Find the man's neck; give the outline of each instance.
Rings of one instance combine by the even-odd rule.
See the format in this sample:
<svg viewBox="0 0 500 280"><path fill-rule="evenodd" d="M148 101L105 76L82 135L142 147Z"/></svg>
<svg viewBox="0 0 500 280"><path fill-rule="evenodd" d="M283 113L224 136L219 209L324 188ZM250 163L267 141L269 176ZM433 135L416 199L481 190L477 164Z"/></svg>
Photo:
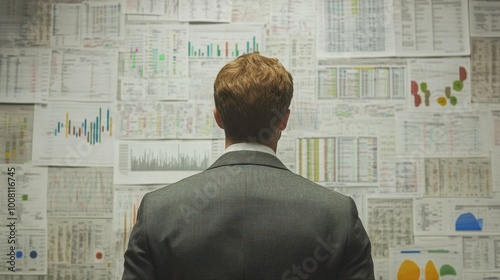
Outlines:
<svg viewBox="0 0 500 280"><path fill-rule="evenodd" d="M234 141L231 139L226 137L225 142L225 147L226 149L230 146L234 144L241 143L255 143L259 144L264 145L270 148L276 153L277 147L277 141L270 141L270 143L264 144L265 143L252 142L238 141Z"/></svg>

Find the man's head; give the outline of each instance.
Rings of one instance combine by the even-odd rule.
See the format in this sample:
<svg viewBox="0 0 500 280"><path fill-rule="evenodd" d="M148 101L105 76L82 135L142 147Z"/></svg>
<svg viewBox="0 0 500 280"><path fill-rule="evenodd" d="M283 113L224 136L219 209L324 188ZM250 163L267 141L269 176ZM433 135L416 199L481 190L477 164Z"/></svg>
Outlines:
<svg viewBox="0 0 500 280"><path fill-rule="evenodd" d="M219 126L225 130L226 138L233 142L256 142L267 144L273 141L286 126L289 114L289 108L293 94L293 80L291 74L275 59L262 56L258 53L250 53L239 57L225 65L218 74L214 83L215 117Z"/></svg>

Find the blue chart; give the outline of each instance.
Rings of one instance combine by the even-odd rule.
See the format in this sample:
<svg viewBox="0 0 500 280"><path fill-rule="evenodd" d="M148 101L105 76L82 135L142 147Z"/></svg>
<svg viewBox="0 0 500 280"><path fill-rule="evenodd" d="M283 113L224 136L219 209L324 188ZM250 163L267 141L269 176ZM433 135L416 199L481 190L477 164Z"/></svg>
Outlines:
<svg viewBox="0 0 500 280"><path fill-rule="evenodd" d="M450 200L451 207L449 209L449 220L448 231L450 234L461 235L497 235L500 230L500 206L497 199L487 198L479 198L475 199L456 199Z"/></svg>
<svg viewBox="0 0 500 280"><path fill-rule="evenodd" d="M190 41L188 41L188 56L191 58L234 58L241 55L257 51L262 51L263 33L263 25L251 25L215 24L213 25L208 25L192 26L190 30Z"/></svg>
<svg viewBox="0 0 500 280"><path fill-rule="evenodd" d="M483 228L483 219L479 218L476 218L474 214L469 212L467 213L461 214L457 219L455 223L455 227L456 231L481 231Z"/></svg>

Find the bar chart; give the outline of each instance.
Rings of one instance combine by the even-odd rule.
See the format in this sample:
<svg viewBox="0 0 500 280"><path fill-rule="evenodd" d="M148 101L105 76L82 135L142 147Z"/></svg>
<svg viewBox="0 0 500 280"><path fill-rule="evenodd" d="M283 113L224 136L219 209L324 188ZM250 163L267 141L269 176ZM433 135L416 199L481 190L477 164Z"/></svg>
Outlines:
<svg viewBox="0 0 500 280"><path fill-rule="evenodd" d="M234 58L241 55L258 51L262 51L263 26L259 25L226 24L222 25L213 25L191 26L190 33L190 39L188 42L188 56L191 58Z"/></svg>
<svg viewBox="0 0 500 280"><path fill-rule="evenodd" d="M54 102L47 106L36 106L35 111L33 141L42 148L33 151L32 158L33 162L50 165L93 166L111 166L113 157L113 140L116 136L113 127L113 123L116 109L114 105L107 103L88 103Z"/></svg>
<svg viewBox="0 0 500 280"><path fill-rule="evenodd" d="M103 138L103 133L108 134L111 138L112 134L112 130L113 120L110 116L110 112L109 107L104 113L102 107L99 107L99 112L94 118L90 119L84 118L83 121L79 122L72 121L69 112L66 112L65 115L64 120L57 121L56 129L54 127L54 136L62 135L66 138L71 137L81 138L82 137L91 145L95 145L101 143ZM103 121L103 112L105 118Z"/></svg>

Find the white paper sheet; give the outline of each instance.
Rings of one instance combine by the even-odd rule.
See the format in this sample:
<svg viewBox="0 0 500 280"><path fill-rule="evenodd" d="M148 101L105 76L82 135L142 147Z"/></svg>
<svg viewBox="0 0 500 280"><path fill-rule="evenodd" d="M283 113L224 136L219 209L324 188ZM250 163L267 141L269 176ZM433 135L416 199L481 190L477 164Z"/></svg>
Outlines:
<svg viewBox="0 0 500 280"><path fill-rule="evenodd" d="M500 13L500 2L492 0L470 0L469 2L470 24L471 28L470 29L471 36L489 36L491 37L500 36L500 23L498 20L498 16Z"/></svg>
<svg viewBox="0 0 500 280"><path fill-rule="evenodd" d="M377 186L378 180L378 143L376 137L354 137L303 138L298 138L296 146L297 156L297 173L302 176L310 180L329 186Z"/></svg>
<svg viewBox="0 0 500 280"><path fill-rule="evenodd" d="M447 203L448 201L442 198L420 198L414 200L413 218L414 236L445 236L448 224L446 218L446 214L448 209Z"/></svg>
<svg viewBox="0 0 500 280"><path fill-rule="evenodd" d="M188 25L179 23L177 24L144 24L146 25L133 24L127 25L126 29L125 42L119 49L123 54L123 77L147 78L170 77L187 77L188 71L188 62L187 58L188 46Z"/></svg>
<svg viewBox="0 0 500 280"><path fill-rule="evenodd" d="M1 265L0 274L45 274L47 271L47 181L48 171L46 167L36 167L29 165L0 164L0 178L5 187L0 198L0 217L5 225L1 229L1 236L6 238L0 245L2 253L0 257Z"/></svg>
<svg viewBox="0 0 500 280"><path fill-rule="evenodd" d="M394 0L394 15L393 22L395 29L396 55L401 56L447 56L470 55L469 41L468 0L462 0L441 1L431 0L423 1L413 0Z"/></svg>
<svg viewBox="0 0 500 280"><path fill-rule="evenodd" d="M488 157L479 158L475 157L469 157L465 158L429 158L425 159L425 196L455 197L492 197L492 168L491 159Z"/></svg>
<svg viewBox="0 0 500 280"><path fill-rule="evenodd" d="M51 54L50 50L41 48L37 49L33 48L0 48L0 102L5 103L47 103L49 94L50 73L51 59Z"/></svg>
<svg viewBox="0 0 500 280"><path fill-rule="evenodd" d="M454 199L450 205L449 203L449 210L445 218L448 222L447 230L447 234L452 235L497 235L500 231L500 201L497 197L492 199Z"/></svg>
<svg viewBox="0 0 500 280"><path fill-rule="evenodd" d="M52 53L50 93L50 100L81 101L91 101L95 102L116 100L117 82L117 70L118 56L115 51L107 50L75 49L53 49Z"/></svg>
<svg viewBox="0 0 500 280"><path fill-rule="evenodd" d="M397 154L401 156L406 156L419 158L424 157L484 156L488 156L487 133L486 114L472 112L470 113L454 113L424 114L401 113L396 115L396 136Z"/></svg>
<svg viewBox="0 0 500 280"><path fill-rule="evenodd" d="M213 111L214 105L210 102L136 102L118 103L120 114L120 135L122 139L165 139L188 138L223 138L223 130L218 127L213 117Z"/></svg>
<svg viewBox="0 0 500 280"><path fill-rule="evenodd" d="M158 7L159 11L157 13L162 15L140 14L130 14L126 15L126 21L138 21L142 22L159 21L178 21L179 7L179 0L163 0L165 5L162 8Z"/></svg>
<svg viewBox="0 0 500 280"><path fill-rule="evenodd" d="M472 38L471 43L472 47L471 60L471 79L472 101L475 103L500 103L500 38Z"/></svg>
<svg viewBox="0 0 500 280"><path fill-rule="evenodd" d="M52 217L85 217L102 218L104 217L111 218L112 214L113 188L113 168L102 168L50 167L48 178L50 187L48 190L48 214Z"/></svg>
<svg viewBox="0 0 500 280"><path fill-rule="evenodd" d="M439 56L466 55L470 54L469 39L468 4L467 0L439 1L389 0L366 3L357 1L347 2L340 0L329 0L327 1L319 1L317 10L319 14L318 21L318 51L320 56L337 57L348 57Z"/></svg>
<svg viewBox="0 0 500 280"><path fill-rule="evenodd" d="M383 198L372 198L368 197L367 207L368 211L368 223L366 226L372 245L372 258L389 258L389 247L399 245L409 245L413 244L413 199Z"/></svg>
<svg viewBox="0 0 500 280"><path fill-rule="evenodd" d="M22 0L14 1L0 1L0 46L9 48L26 47L46 47L50 46L51 40L51 31L52 17L51 13L53 0L42 1Z"/></svg>
<svg viewBox="0 0 500 280"><path fill-rule="evenodd" d="M153 15L164 15L164 9L166 4L166 0L148 0L144 1L136 0L126 0L125 7L125 14L130 14Z"/></svg>
<svg viewBox="0 0 500 280"><path fill-rule="evenodd" d="M124 254L127 248L130 234L137 219L137 211L144 195L149 192L164 186L153 185L147 186L136 186L117 186L114 188L113 209L113 224L112 244L114 252L115 264L113 268L114 270L114 279L119 279L122 277L124 266Z"/></svg>
<svg viewBox="0 0 500 280"><path fill-rule="evenodd" d="M500 253L500 236L496 235L490 236L464 236L463 239L464 270L477 271L496 271L500 274L500 260L498 257ZM463 278L467 280L472 278Z"/></svg>
<svg viewBox="0 0 500 280"><path fill-rule="evenodd" d="M202 0L193 0L191 1L179 1L179 20L182 21L197 22L195 21L204 22L231 22L231 0L218 0L214 1Z"/></svg>
<svg viewBox="0 0 500 280"><path fill-rule="evenodd" d="M391 248L390 253L390 274L389 279L393 280L402 279L439 279L462 280L462 252L441 247L423 247L425 248L410 246L400 247Z"/></svg>
<svg viewBox="0 0 500 280"><path fill-rule="evenodd" d="M51 44L52 46L71 47L79 47L81 44L81 30L80 26L81 18L83 15L83 7L81 4L57 3L52 5L52 16L53 18L52 23L52 39Z"/></svg>
<svg viewBox="0 0 500 280"><path fill-rule="evenodd" d="M49 274L59 277L70 277L76 273L94 279L111 279L114 256L113 236L111 233L113 228L111 218L104 219L67 217L65 218L49 218L49 228L48 243L50 248L48 257L49 263ZM112 209L112 200L109 205Z"/></svg>
<svg viewBox="0 0 500 280"><path fill-rule="evenodd" d="M393 56L395 53L394 36L394 28L392 20L392 0L374 1L370 2L370 5L364 5L358 1L326 0L328 1L318 1L317 11L318 27L317 35L318 53L320 57L328 56L333 57L350 57Z"/></svg>
<svg viewBox="0 0 500 280"><path fill-rule="evenodd" d="M259 22L264 23L268 22L270 19L271 6L274 2L266 0L249 1L245 0L232 0L231 22L251 23L255 23Z"/></svg>
<svg viewBox="0 0 500 280"><path fill-rule="evenodd" d="M116 48L123 42L124 36L124 26L125 20L123 2L92 1L92 2L83 2L83 15L82 20L80 23L82 29L81 34L82 43L84 47L111 48Z"/></svg>
<svg viewBox="0 0 500 280"><path fill-rule="evenodd" d="M406 63L400 60L394 60L394 64L388 64L387 61L373 64L368 61L364 61L358 60L358 63L352 62L348 64L341 60L318 60L318 98L323 99L339 99L362 100L378 100L405 99L407 95L407 79L406 74L407 68Z"/></svg>

